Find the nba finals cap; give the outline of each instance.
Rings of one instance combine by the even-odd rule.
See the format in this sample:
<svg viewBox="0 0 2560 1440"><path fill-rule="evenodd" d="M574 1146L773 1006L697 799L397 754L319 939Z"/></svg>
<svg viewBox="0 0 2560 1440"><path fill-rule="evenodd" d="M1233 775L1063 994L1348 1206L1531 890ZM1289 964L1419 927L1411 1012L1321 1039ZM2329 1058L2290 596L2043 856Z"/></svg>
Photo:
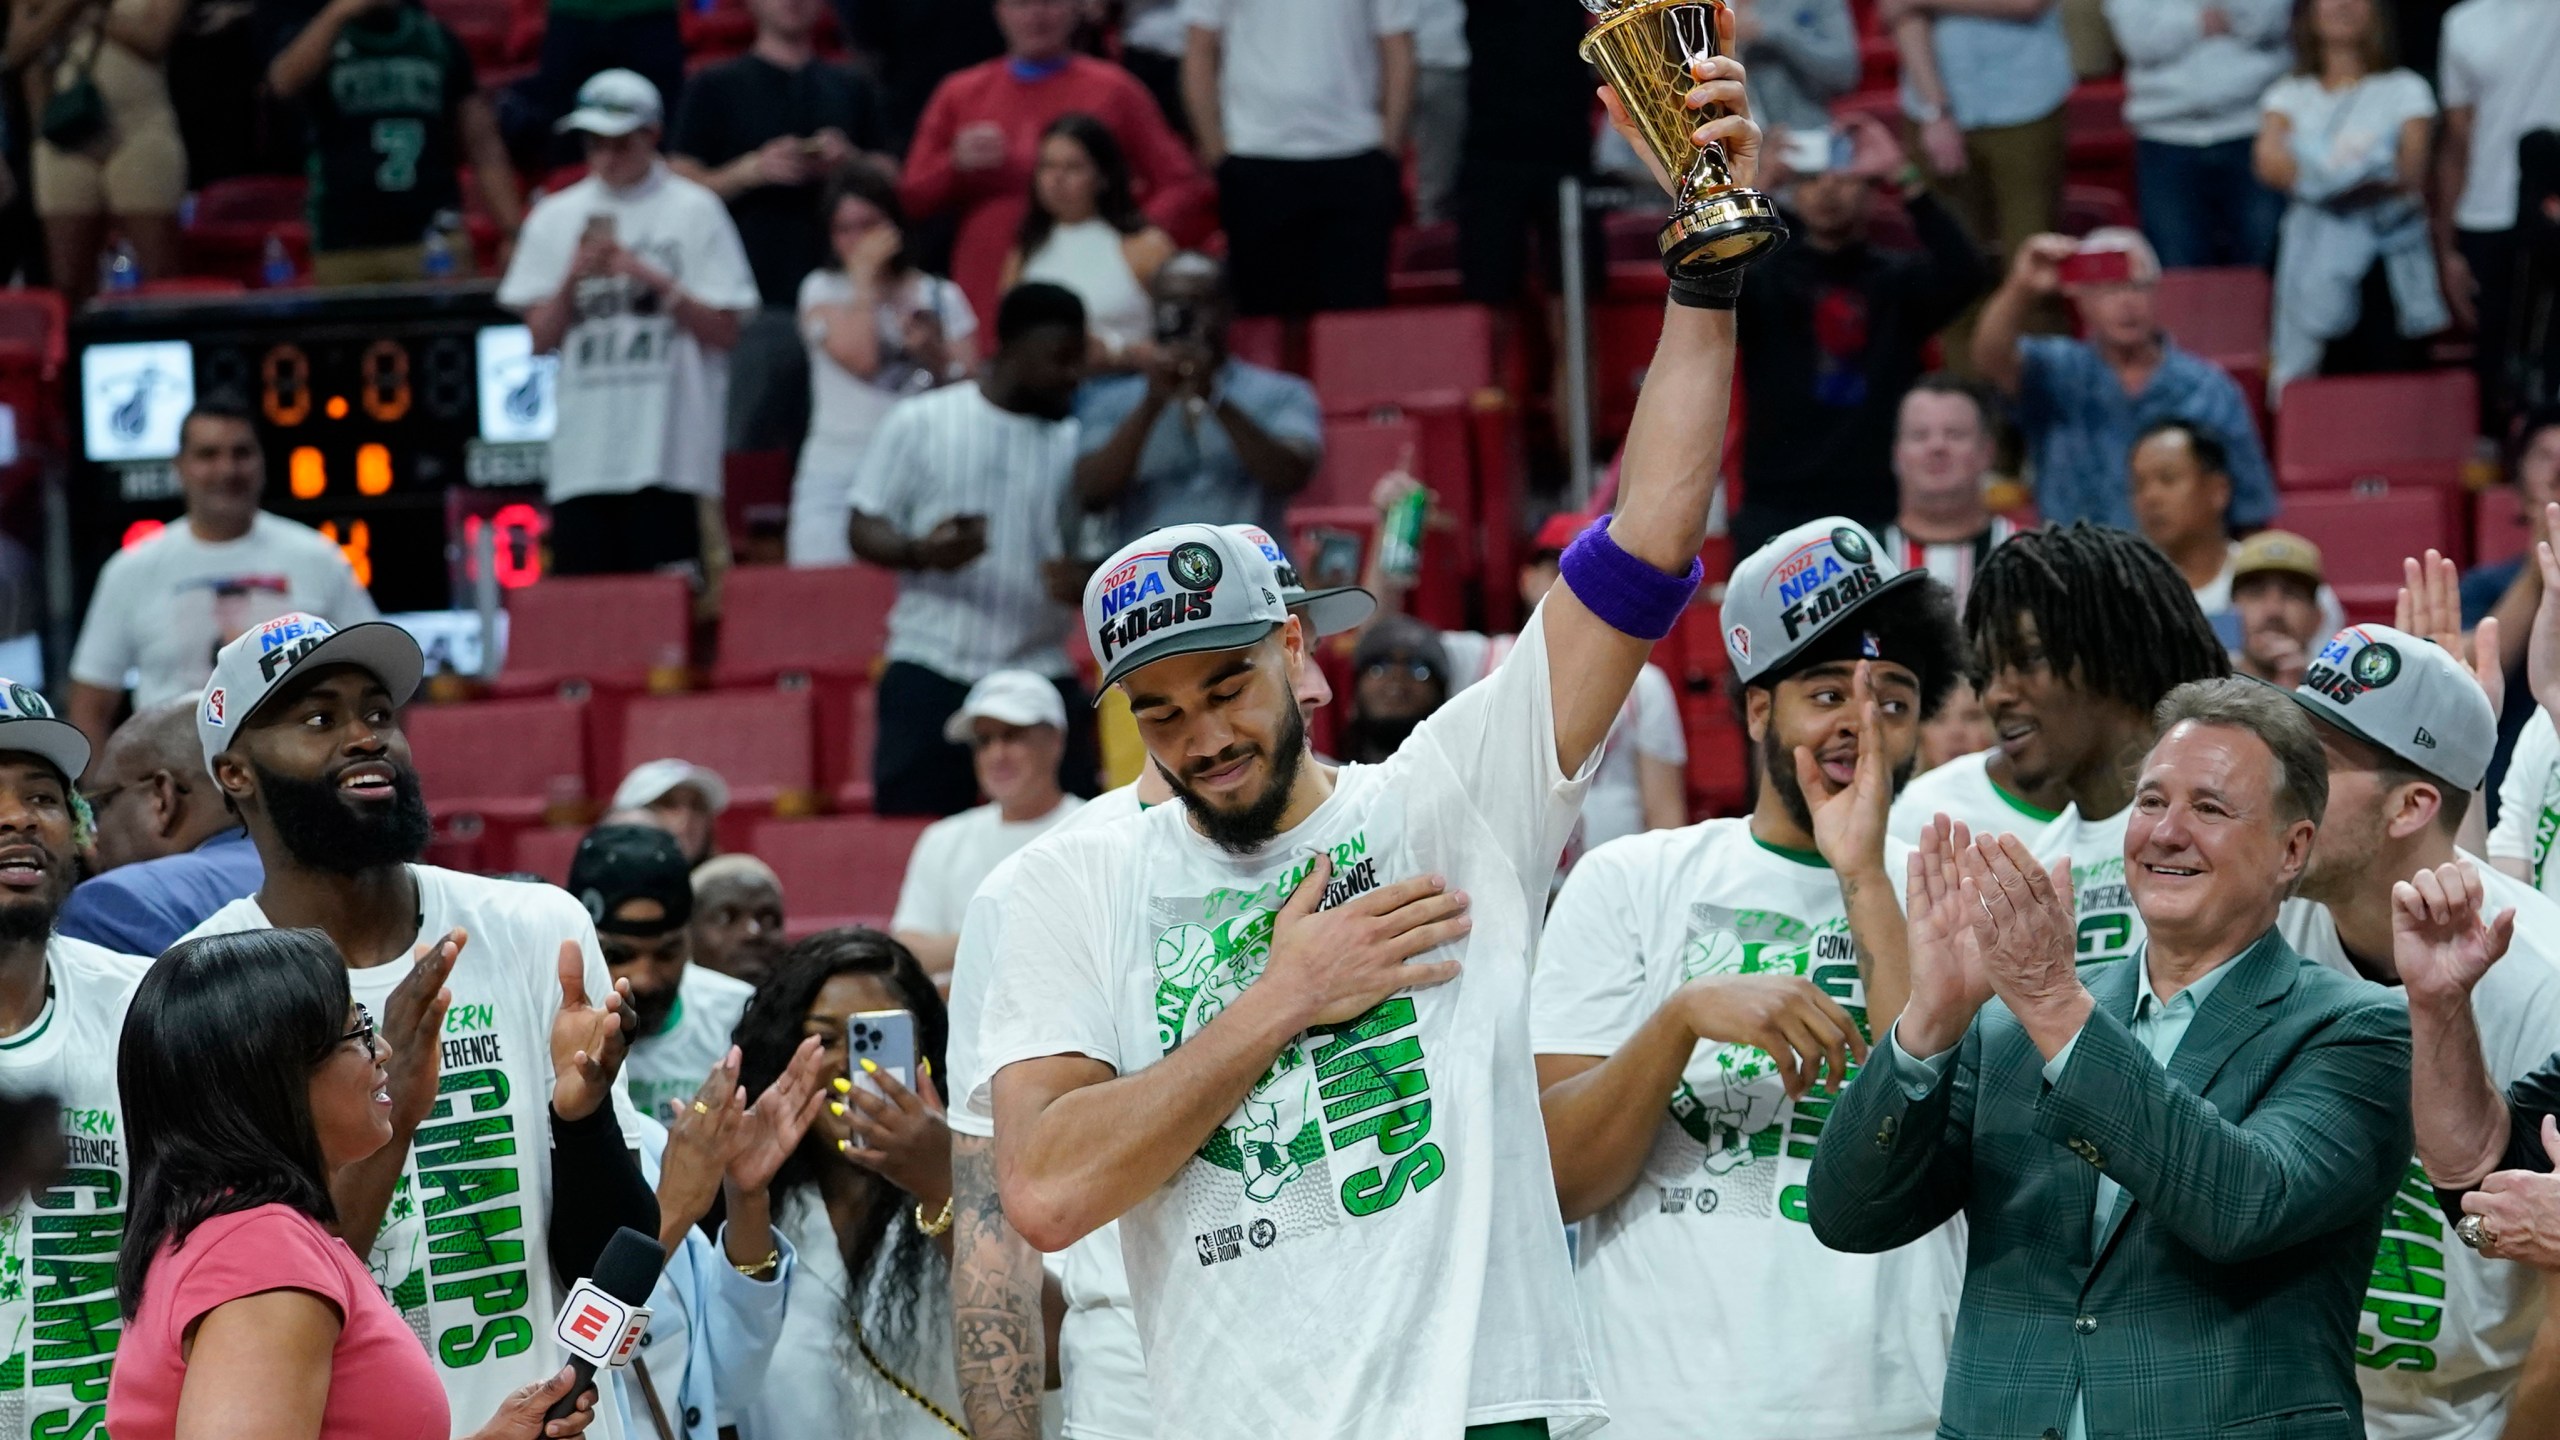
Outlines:
<svg viewBox="0 0 2560 1440"><path fill-rule="evenodd" d="M557 133L578 132L608 138L623 136L644 128L663 126L663 99L653 83L632 70L617 68L600 71L584 82L577 92L575 109L556 124Z"/></svg>
<svg viewBox="0 0 2560 1440"><path fill-rule="evenodd" d="M1063 732L1068 726L1064 703L1054 683L1042 675L1020 670L1002 670L983 677L971 686L961 707L947 721L942 735L949 744L966 745L972 742L974 722L983 717L1014 728L1053 727Z"/></svg>
<svg viewBox="0 0 2560 1440"><path fill-rule="evenodd" d="M1305 588L1297 571L1281 547L1259 525L1239 524L1221 527L1258 549L1273 568L1281 589L1284 606L1301 614L1313 632L1310 638L1321 638L1358 629L1376 610L1375 597L1359 586L1342 586L1311 590Z"/></svg>
<svg viewBox="0 0 2560 1440"><path fill-rule="evenodd" d="M2382 625L2358 625L2339 632L2318 652L2293 696L2312 716L2465 793L2477 789L2484 781L2497 740L2496 721L2480 684L2457 657L2434 643Z"/></svg>
<svg viewBox="0 0 2560 1440"><path fill-rule="evenodd" d="M399 626L378 620L340 628L312 614L292 613L266 621L221 648L198 708L198 734L206 764L225 751L254 712L294 674L327 665L350 664L370 672L383 684L395 706L405 705L417 690L425 671L424 657L415 639Z"/></svg>
<svg viewBox="0 0 2560 1440"><path fill-rule="evenodd" d="M1926 570L1903 570L1885 556L1882 545L1862 526L1842 517L1828 517L1786 531L1741 561L1728 582L1720 616L1724 640L1738 680L1749 683L1797 658L1878 597L1927 579ZM1878 659L1882 652L1871 634L1855 653Z"/></svg>
<svg viewBox="0 0 2560 1440"><path fill-rule="evenodd" d="M90 761L91 747L85 736L72 724L57 717L48 701L34 689L13 680L0 678L0 752L17 752L35 755L57 767L68 781L76 781Z"/></svg>
<svg viewBox="0 0 2560 1440"><path fill-rule="evenodd" d="M674 836L658 827L633 824L605 824L590 830L576 849L566 887L582 902L599 932L654 938L690 923L694 900L689 868ZM637 900L656 902L662 914L649 920L615 918L625 904Z"/></svg>
<svg viewBox="0 0 2560 1440"><path fill-rule="evenodd" d="M1144 665L1187 654L1244 648L1260 641L1289 619L1278 576L1260 548L1219 525L1189 524L1160 528L1122 548L1088 582L1082 606L1086 637L1103 668L1101 687L1105 689Z"/></svg>
<svg viewBox="0 0 2560 1440"><path fill-rule="evenodd" d="M2231 572L2234 583L2256 574L2277 573L2297 576L2316 586L2324 582L2323 556L2317 545L2302 536L2280 530L2265 530L2252 535L2240 543L2233 555Z"/></svg>

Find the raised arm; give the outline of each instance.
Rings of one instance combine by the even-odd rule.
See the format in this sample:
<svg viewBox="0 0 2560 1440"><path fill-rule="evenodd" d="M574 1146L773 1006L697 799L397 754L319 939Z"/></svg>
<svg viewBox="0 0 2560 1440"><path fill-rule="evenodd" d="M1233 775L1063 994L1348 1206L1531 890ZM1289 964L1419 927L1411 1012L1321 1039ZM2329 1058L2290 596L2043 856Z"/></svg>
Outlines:
<svg viewBox="0 0 2560 1440"><path fill-rule="evenodd" d="M2412 1114L2416 1152L2432 1183L2449 1199L2472 1188L2501 1165L2514 1137L2509 1105L2489 1074L2470 997L2480 981L2504 954L2513 931L2514 912L2488 917L2483 886L2468 864L2458 863L2416 873L2393 887L2393 958L2403 983L2409 1011ZM2527 1094L2545 1077L2560 1078L2549 1063L2515 1087Z"/></svg>

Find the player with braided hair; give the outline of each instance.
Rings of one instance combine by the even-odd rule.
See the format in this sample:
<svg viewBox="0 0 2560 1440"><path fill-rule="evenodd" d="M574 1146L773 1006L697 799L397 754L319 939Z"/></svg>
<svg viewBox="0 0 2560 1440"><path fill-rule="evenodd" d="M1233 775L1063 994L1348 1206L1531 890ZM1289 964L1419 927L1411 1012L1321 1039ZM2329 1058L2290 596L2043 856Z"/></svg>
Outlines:
<svg viewBox="0 0 2560 1440"><path fill-rule="evenodd" d="M2078 907L2081 964L2130 955L2143 939L2143 925L2125 888L2123 843L2137 763L2154 741L2153 708L2181 683L2230 674L2228 658L2179 573L2155 547L2134 533L2079 523L2020 534L1992 553L1978 571L1965 611L1982 698L2015 777L2030 789L2052 784L2070 802L2059 816L2027 840L2040 859L2069 855Z"/></svg>

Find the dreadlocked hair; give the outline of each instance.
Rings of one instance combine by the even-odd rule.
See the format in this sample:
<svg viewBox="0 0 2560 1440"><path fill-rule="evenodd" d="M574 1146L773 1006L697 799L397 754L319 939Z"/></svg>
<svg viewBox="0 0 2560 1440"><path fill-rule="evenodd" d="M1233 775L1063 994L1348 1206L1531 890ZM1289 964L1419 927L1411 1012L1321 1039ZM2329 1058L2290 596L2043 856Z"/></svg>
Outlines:
<svg viewBox="0 0 2560 1440"><path fill-rule="evenodd" d="M2229 675L2229 659L2180 573L2154 545L2133 532L2083 522L2023 532L1995 549L1978 569L1965 609L1978 685L2002 668L2026 668L2038 655L2054 673L2147 715L2179 684ZM2037 644L2031 650L2017 623L2021 614L2033 617Z"/></svg>

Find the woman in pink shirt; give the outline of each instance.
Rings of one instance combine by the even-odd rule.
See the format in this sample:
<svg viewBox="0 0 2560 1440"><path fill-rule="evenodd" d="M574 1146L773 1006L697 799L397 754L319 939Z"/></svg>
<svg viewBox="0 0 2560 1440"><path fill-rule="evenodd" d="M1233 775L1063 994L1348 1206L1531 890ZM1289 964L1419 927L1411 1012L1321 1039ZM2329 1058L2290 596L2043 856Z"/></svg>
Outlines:
<svg viewBox="0 0 2560 1440"><path fill-rule="evenodd" d="M447 1400L423 1345L377 1288L364 1263L337 1237L328 1177L380 1150L391 1138L390 1049L350 993L342 956L319 930L272 930L197 939L169 950L139 982L120 1040L118 1077L131 1149L132 1199L120 1264L120 1298L126 1323L108 1394L108 1428L122 1440L445 1440L452 1432ZM514 1392L471 1440L526 1440L582 1434L593 1417L590 1393L570 1418L545 1424L544 1413L574 1382L566 1368L549 1382Z"/></svg>

